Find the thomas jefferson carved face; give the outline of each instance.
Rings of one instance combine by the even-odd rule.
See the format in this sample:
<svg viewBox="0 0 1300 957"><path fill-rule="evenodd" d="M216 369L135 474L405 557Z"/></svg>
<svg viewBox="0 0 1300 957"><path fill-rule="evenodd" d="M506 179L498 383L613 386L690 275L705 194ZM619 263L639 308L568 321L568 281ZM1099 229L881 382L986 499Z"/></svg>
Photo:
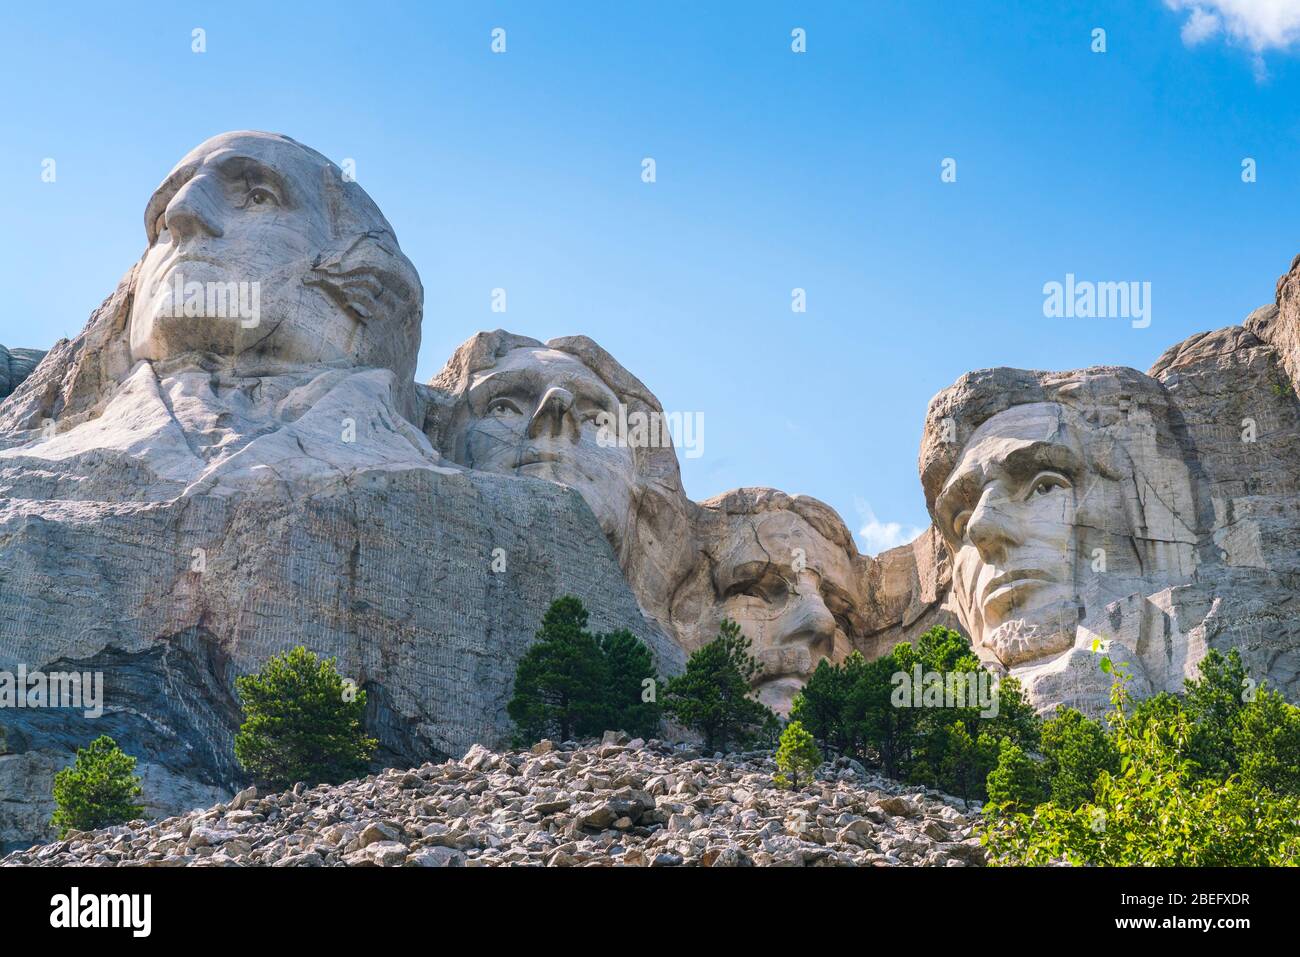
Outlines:
<svg viewBox="0 0 1300 957"><path fill-rule="evenodd" d="M153 194L145 211L149 248L138 270L130 324L131 357L159 361L188 354L296 364L327 363L400 367L414 364L413 345L418 345L419 283L382 216L357 184L343 182L339 169L315 152L287 138L265 133L230 133L212 138L186 156Z"/></svg>
<svg viewBox="0 0 1300 957"><path fill-rule="evenodd" d="M1105 498L1103 477L1086 467L1081 444L1062 407L1049 402L1016 406L989 419L973 434L936 501L936 518L954 556L953 586L972 640L991 649L1004 664L1009 666L1063 652L1073 645L1081 607L1076 586L1078 505L1084 496Z"/></svg>
<svg viewBox="0 0 1300 957"><path fill-rule="evenodd" d="M735 620L752 643L752 652L764 667L757 686L758 698L776 711L787 713L793 698L822 659L840 660L849 650L847 617L852 607L853 568L846 549L830 541L794 510L778 510L730 516L728 540L718 548L713 584L717 598L714 624L724 618Z"/></svg>
<svg viewBox="0 0 1300 957"><path fill-rule="evenodd" d="M619 397L579 359L558 350L540 347L513 349L489 369L474 376L467 393L468 416L453 439L457 461L474 469L548 479L573 487L584 497L608 538L621 543L630 519L637 472L632 448L599 441L601 430L597 420L602 412L618 416Z"/></svg>

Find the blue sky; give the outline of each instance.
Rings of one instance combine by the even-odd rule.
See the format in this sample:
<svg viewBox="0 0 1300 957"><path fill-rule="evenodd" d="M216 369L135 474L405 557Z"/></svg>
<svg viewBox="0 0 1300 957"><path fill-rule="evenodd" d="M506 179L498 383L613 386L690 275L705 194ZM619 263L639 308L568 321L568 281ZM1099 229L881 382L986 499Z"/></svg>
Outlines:
<svg viewBox="0 0 1300 957"><path fill-rule="evenodd" d="M867 547L902 538L927 520L914 464L927 400L965 371L994 364L1048 369L1122 363L1144 369L1169 345L1192 333L1231 324L1266 301L1296 252L1300 68L1289 47L1300 29L1300 0L1129 0L1125 2L655 3L314 3L7 4L0 14L0 77L8 94L0 144L7 227L0 239L6 307L0 317L0 343L41 348L76 332L144 248L143 204L166 172L188 150L214 133L243 128L283 131L338 161L350 158L420 272L427 292L418 378L426 381L469 334L498 326L541 338L588 333L656 391L667 410L704 413L704 455L682 461L688 493L700 499L739 485L768 485L821 497L843 513ZM1070 273L1082 279L1151 282L1152 324L1137 330L1125 319L1044 318L1042 285ZM508 290L507 314L489 310L494 287ZM790 311L792 288L807 289L807 313ZM941 161L957 160L957 182L940 182ZM791 52L793 28L806 29L807 53ZM506 29L506 53L489 50L494 27ZM642 158L656 160L657 182L641 182ZM1242 183L1244 157L1257 161L1258 182ZM193 28L206 30L207 52L191 52ZM1106 53L1090 51L1095 27L1106 29ZM56 182L41 182L43 159L56 160Z"/></svg>

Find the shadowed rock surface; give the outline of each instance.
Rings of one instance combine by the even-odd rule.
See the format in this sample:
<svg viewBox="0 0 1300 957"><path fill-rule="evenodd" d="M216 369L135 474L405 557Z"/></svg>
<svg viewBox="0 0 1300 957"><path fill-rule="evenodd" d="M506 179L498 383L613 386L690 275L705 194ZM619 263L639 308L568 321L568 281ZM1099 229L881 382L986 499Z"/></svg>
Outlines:
<svg viewBox="0 0 1300 957"><path fill-rule="evenodd" d="M0 344L0 400L8 396L27 378L39 363L46 353L41 350L19 348L9 349Z"/></svg>

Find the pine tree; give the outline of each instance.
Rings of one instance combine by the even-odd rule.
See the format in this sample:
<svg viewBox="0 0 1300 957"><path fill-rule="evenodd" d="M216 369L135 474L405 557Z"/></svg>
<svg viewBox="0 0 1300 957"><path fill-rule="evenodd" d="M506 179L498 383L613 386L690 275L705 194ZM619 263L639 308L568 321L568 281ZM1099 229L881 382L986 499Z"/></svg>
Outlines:
<svg viewBox="0 0 1300 957"><path fill-rule="evenodd" d="M800 723L822 747L845 754L849 745L846 712L854 675L864 662L860 654L855 652L844 666L833 665L826 659L821 660L801 691L796 695L791 708L790 719Z"/></svg>
<svg viewBox="0 0 1300 957"><path fill-rule="evenodd" d="M658 679L650 650L635 636L625 629L599 636L598 643L605 660L607 683L604 696L607 710L606 729L621 730L634 736L646 738L654 736L658 731L661 719L661 710L657 700Z"/></svg>
<svg viewBox="0 0 1300 957"><path fill-rule="evenodd" d="M602 734L606 723L609 673L605 657L596 639L586 631L588 613L580 600L572 595L554 600L545 614L535 642L521 659L517 667L513 694L506 711L517 726L517 743L527 745L548 736L566 740Z"/></svg>
<svg viewBox="0 0 1300 957"><path fill-rule="evenodd" d="M1043 783L1043 772L1041 764L1028 756L1022 748L1009 738L1004 738L1000 741L997 765L987 776L986 788L990 805L1003 807L1009 812L1030 812L1047 797Z"/></svg>
<svg viewBox="0 0 1300 957"><path fill-rule="evenodd" d="M302 780L308 784L339 783L365 773L378 741L365 735L363 724L366 694L343 682L333 659L321 659L301 646L269 659L261 671L235 680L245 717L233 745L237 760L250 775L274 789L282 789Z"/></svg>
<svg viewBox="0 0 1300 957"><path fill-rule="evenodd" d="M53 791L56 808L50 823L62 838L71 830L92 830L124 823L139 816L144 808L133 801L142 793L141 779L134 773L137 759L124 753L110 736L100 736L87 747L78 750L74 764L55 773Z"/></svg>
<svg viewBox="0 0 1300 957"><path fill-rule="evenodd" d="M921 743L918 731L919 709L908 707L895 707L893 700L894 685L892 679L894 674L911 670L913 657L910 645L904 641L888 655L865 664L849 693L846 712L849 735L861 760L880 766L886 776L900 780L912 766L914 755Z"/></svg>
<svg viewBox="0 0 1300 957"><path fill-rule="evenodd" d="M687 727L702 735L706 751L726 750L730 743L745 743L754 739L776 718L767 707L750 697L751 682L761 671L761 666L750 653L751 644L734 621L724 619L714 640L690 655L684 673L669 680L665 689L664 709Z"/></svg>
<svg viewBox="0 0 1300 957"><path fill-rule="evenodd" d="M1242 711L1233 738L1243 783L1254 789L1266 788L1278 794L1300 795L1300 709L1286 702L1278 692L1260 688L1255 698Z"/></svg>
<svg viewBox="0 0 1300 957"><path fill-rule="evenodd" d="M986 797L986 780L995 767L998 757L999 743L988 733L980 730L978 721L970 722L959 720L928 734L939 744L934 750L933 783L943 790L961 798L965 804Z"/></svg>
<svg viewBox="0 0 1300 957"><path fill-rule="evenodd" d="M811 733L805 730L801 722L794 720L789 723L781 734L775 758L779 773L773 778L778 787L796 790L809 779L822 762L822 755Z"/></svg>
<svg viewBox="0 0 1300 957"><path fill-rule="evenodd" d="M1245 705L1244 694L1247 684L1247 674L1238 651L1234 647L1226 657L1212 648L1200 662L1198 678L1184 683L1184 708L1192 724L1189 755L1198 765L1200 774L1216 780L1222 780L1239 769L1232 742L1239 714Z"/></svg>

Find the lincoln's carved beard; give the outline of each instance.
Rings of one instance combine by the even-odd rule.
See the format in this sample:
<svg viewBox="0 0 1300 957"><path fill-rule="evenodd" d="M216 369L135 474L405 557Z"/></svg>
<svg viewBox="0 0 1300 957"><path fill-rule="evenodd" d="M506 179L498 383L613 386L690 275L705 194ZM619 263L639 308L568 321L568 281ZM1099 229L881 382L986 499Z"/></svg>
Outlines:
<svg viewBox="0 0 1300 957"><path fill-rule="evenodd" d="M1026 618L1007 621L987 633L983 639L982 646L988 648L1005 667L1012 667L1063 652L1072 647L1076 638L1078 619L1077 606L1061 607L1056 619L1048 621L1032 621Z"/></svg>

